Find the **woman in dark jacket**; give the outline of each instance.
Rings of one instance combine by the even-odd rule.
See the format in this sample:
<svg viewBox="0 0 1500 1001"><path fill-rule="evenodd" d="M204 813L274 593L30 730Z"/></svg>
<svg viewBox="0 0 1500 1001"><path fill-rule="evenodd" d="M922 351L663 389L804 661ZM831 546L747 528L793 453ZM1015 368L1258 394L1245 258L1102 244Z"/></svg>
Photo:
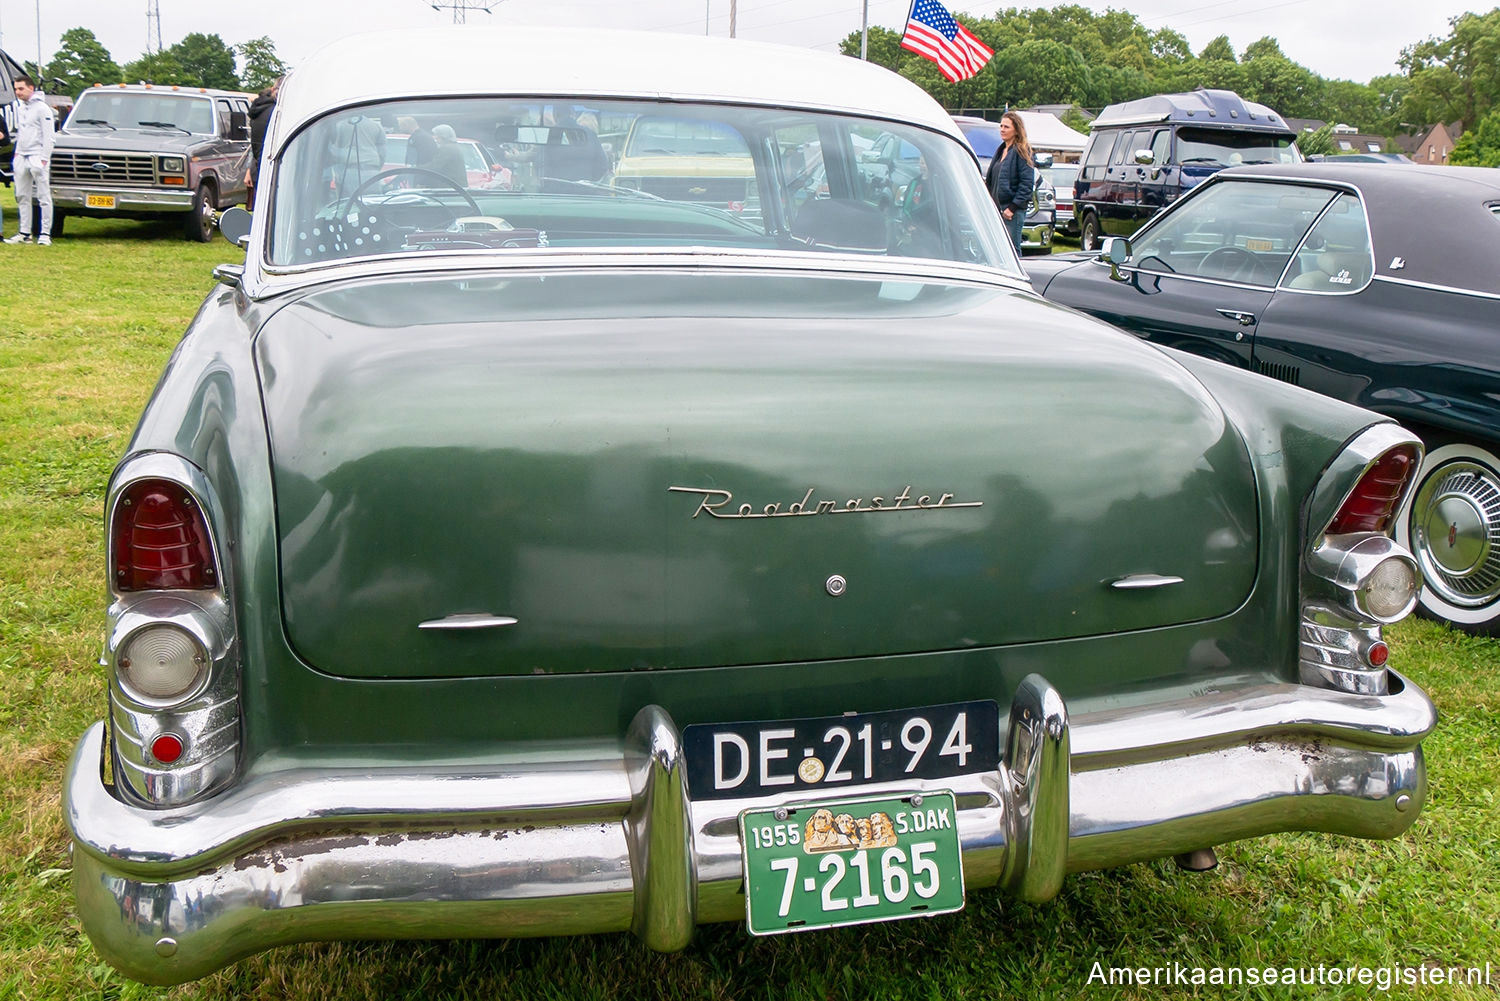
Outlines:
<svg viewBox="0 0 1500 1001"><path fill-rule="evenodd" d="M279 77L272 85L262 90L250 105L248 117L250 146L250 158L247 171L247 206L253 209L255 189L264 142L272 112L278 95L281 80Z"/></svg>
<svg viewBox="0 0 1500 1001"><path fill-rule="evenodd" d="M1020 251L1025 217L1028 212L1036 179L1033 154L1026 137L1024 124L1016 112L1007 110L1002 117L1000 127L1003 144L992 160L986 180L991 194L1010 234L1015 248Z"/></svg>

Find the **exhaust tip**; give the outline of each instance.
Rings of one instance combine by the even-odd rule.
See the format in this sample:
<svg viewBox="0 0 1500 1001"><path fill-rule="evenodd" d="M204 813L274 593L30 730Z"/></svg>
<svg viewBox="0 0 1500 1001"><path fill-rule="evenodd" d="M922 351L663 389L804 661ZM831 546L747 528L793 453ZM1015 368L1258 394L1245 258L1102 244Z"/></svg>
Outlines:
<svg viewBox="0 0 1500 1001"><path fill-rule="evenodd" d="M1216 854L1212 848L1203 848L1196 850L1175 855L1174 860L1179 869L1191 872L1205 872L1215 869L1219 864Z"/></svg>

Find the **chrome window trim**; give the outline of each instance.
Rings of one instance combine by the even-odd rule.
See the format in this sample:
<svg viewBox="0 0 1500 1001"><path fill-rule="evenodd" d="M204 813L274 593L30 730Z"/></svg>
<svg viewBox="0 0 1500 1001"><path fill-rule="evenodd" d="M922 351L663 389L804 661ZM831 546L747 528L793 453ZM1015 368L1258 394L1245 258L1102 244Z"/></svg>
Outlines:
<svg viewBox="0 0 1500 1001"><path fill-rule="evenodd" d="M1345 296L1357 294L1367 288L1374 279L1377 263L1373 245L1373 236L1368 215L1368 207L1361 195L1345 191L1331 199L1304 233L1290 255L1286 265L1275 286L1276 292L1284 291L1302 294L1333 296ZM1288 273L1311 233L1320 225L1343 194L1353 194L1359 206L1369 250L1370 277L1359 287L1337 292L1291 288L1283 284L1287 279Z"/></svg>
<svg viewBox="0 0 1500 1001"><path fill-rule="evenodd" d="M275 272L247 267L242 287L249 300L262 301L324 285L379 278L451 280L466 277L518 277L576 275L596 271L643 274L720 272L759 276L797 274L805 276L921 283L937 282L1036 293L1025 276L978 266L946 265L936 262L913 265L919 259L858 257L811 252L776 251L757 255L701 249L667 254L587 250L554 250L501 259L489 250L427 254L424 268L414 271L410 255L355 259L358 263L345 263L294 272Z"/></svg>

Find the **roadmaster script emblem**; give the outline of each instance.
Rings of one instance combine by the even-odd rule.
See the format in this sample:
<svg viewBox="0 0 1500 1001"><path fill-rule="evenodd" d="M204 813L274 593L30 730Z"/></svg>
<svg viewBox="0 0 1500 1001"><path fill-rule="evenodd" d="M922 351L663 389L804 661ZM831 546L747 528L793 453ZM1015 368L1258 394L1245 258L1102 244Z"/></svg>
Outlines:
<svg viewBox="0 0 1500 1001"><path fill-rule="evenodd" d="M701 495L701 499L692 517L705 513L717 519L756 519L854 513L878 513L982 507L982 502L955 502L953 493L942 493L935 500L929 493L912 498L912 486L908 485L895 497L871 496L868 501L862 497L844 500L814 499L816 488L809 487L801 499L785 505L780 502L767 503L760 507L746 502L732 508L733 494L728 490L671 486L668 491Z"/></svg>

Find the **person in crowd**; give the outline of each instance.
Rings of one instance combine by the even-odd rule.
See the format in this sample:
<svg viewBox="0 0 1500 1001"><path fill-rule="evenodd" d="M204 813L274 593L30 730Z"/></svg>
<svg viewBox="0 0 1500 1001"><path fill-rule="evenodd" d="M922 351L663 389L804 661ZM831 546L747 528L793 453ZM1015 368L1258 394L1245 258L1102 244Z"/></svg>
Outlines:
<svg viewBox="0 0 1500 1001"><path fill-rule="evenodd" d="M408 134L405 163L411 166L429 166L437 153L437 145L432 132L411 116L403 116L398 119L398 129Z"/></svg>
<svg viewBox="0 0 1500 1001"><path fill-rule="evenodd" d="M1021 251L1022 231L1036 181L1034 156L1026 136L1024 124L1017 112L1008 110L1002 117L1000 126L1002 145L991 162L986 179L992 197L1001 214L1016 250Z"/></svg>
<svg viewBox="0 0 1500 1001"><path fill-rule="evenodd" d="M49 169L55 137L55 114L29 76L21 75L14 79L14 88L20 107L15 140L13 167L17 205L19 214L19 232L3 241L8 244L25 244L32 240L33 201L40 205L40 230L35 241L42 246L50 245L53 216Z"/></svg>
<svg viewBox="0 0 1500 1001"><path fill-rule="evenodd" d="M367 180L379 173L385 162L385 132L379 120L368 115L353 114L338 123L329 148L334 186L340 197L349 196Z"/></svg>
<svg viewBox="0 0 1500 1001"><path fill-rule="evenodd" d="M281 84L283 78L279 78L269 86L260 91L249 107L250 159L247 174L247 207L254 209L255 188L266 134Z"/></svg>
<svg viewBox="0 0 1500 1001"><path fill-rule="evenodd" d="M436 143L436 151L432 159L425 166L448 178L461 187L467 187L467 171L464 161L464 151L457 141L455 130L449 124L439 124L432 129L432 136Z"/></svg>

